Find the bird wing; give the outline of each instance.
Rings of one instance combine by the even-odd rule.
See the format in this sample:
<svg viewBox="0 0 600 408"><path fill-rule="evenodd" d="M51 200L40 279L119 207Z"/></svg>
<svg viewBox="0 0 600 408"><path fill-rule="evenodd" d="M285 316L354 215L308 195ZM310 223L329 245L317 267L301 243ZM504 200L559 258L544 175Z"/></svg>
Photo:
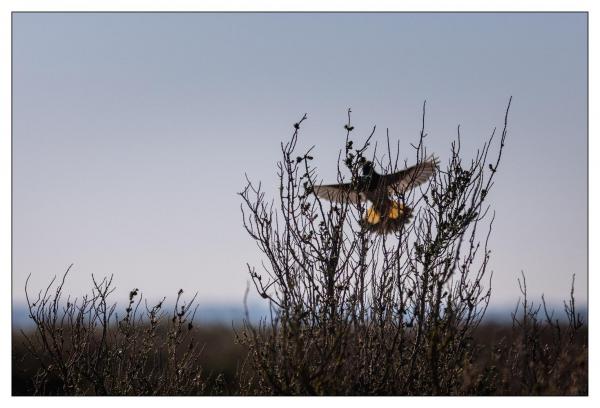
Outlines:
<svg viewBox="0 0 600 408"><path fill-rule="evenodd" d="M382 176L384 183L387 187L389 194L399 193L403 193L427 181L434 173L439 163L439 159L435 156L431 156L424 161L406 169L392 174Z"/></svg>
<svg viewBox="0 0 600 408"><path fill-rule="evenodd" d="M351 184L347 183L345 184L325 185L315 186L313 191L318 197L326 199L333 202L344 203L352 203L356 204L360 202L365 202L366 198L363 193L356 191L351 188Z"/></svg>

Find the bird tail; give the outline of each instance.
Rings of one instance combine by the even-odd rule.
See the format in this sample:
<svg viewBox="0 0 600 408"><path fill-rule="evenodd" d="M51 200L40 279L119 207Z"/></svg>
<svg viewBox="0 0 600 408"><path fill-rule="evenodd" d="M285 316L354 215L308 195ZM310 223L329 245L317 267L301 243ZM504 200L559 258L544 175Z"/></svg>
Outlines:
<svg viewBox="0 0 600 408"><path fill-rule="evenodd" d="M385 215L379 212L373 207L368 208L360 224L368 230L368 231L383 234L399 230L403 225L409 222L412 216L412 209L400 202L394 201Z"/></svg>

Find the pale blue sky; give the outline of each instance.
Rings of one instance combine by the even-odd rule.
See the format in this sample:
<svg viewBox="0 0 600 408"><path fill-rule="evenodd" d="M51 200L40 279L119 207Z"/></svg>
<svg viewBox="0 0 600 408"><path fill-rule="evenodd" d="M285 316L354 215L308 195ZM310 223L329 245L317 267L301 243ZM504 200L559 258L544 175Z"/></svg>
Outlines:
<svg viewBox="0 0 600 408"><path fill-rule="evenodd" d="M13 21L13 299L20 303L26 275L32 272L34 289L75 262L67 290L78 295L89 288L91 274L98 276L114 273L118 299L137 286L149 297L173 296L180 287L199 294L201 302L241 303L247 279L245 262L257 263L260 254L242 229L237 192L244 186L244 171L275 193L275 163L279 157L279 141L289 138L292 123L307 111L309 118L301 132L300 146L316 145L315 162L325 180L335 177L335 161L343 142L347 107L352 107L357 135L366 135L374 124L379 128L375 139L384 140L386 127L410 156L409 143L418 137L422 101L427 99L428 148L446 159L457 124L461 125L464 153L470 156L496 126L501 127L508 96L513 96L505 155L490 198L497 215L492 241L493 304L513 303L518 297L517 278L524 269L532 296L543 294L553 303L567 296L572 273L577 275L576 295L584 303L587 289L587 15L579 14L123 14L14 14Z"/></svg>

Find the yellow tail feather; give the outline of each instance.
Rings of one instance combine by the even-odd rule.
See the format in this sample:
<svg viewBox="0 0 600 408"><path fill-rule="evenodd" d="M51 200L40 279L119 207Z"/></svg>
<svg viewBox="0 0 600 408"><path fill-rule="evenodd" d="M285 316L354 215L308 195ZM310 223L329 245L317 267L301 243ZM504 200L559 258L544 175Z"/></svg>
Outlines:
<svg viewBox="0 0 600 408"><path fill-rule="evenodd" d="M388 213L388 219L397 219L403 216L405 207L402 203L393 202L391 207ZM378 224L381 220L381 216L376 210L371 207L367 209L366 216L365 218L368 223L373 225Z"/></svg>
<svg viewBox="0 0 600 408"><path fill-rule="evenodd" d="M367 211L366 215L366 219L369 224L374 224L372 225L379 223L381 220L379 213L372 208L368 208Z"/></svg>

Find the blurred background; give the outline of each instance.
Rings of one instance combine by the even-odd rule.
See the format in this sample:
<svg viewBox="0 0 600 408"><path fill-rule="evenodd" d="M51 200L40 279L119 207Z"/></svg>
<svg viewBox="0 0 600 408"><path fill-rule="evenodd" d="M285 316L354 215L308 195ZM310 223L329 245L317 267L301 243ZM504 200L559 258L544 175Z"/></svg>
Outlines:
<svg viewBox="0 0 600 408"><path fill-rule="evenodd" d="M181 287L188 298L198 292L199 322L229 322L242 318L243 298L248 280L246 264L260 265L260 253L242 228L239 193L245 184L244 172L253 180L262 180L267 194L276 195L276 163L280 155L280 142L291 137L293 123L308 113L300 134L299 149L315 145L314 162L325 182L335 179L338 154L344 143L347 108L352 108L355 140L367 136L376 124L375 142L383 143L388 129L391 139L400 141L402 159L413 160L410 144L419 137L423 101L427 101L426 125L428 149L446 160L460 124L464 158L471 158L496 127L501 128L508 99L513 96L506 147L490 200L497 215L490 243L493 294L488 316L507 319L519 296L517 279L524 270L530 297L537 302L543 292L547 302L560 310L575 273L575 299L585 308L587 292L587 15L583 13L468 13L311 14L211 13L14 13L13 18L13 315L15 325L25 325L24 284L31 273L30 291L35 293L74 263L64 291L76 297L91 290L91 278L114 274L114 301L125 302L129 291L136 287L151 301L173 301ZM258 316L266 307L251 289L248 303Z"/></svg>

